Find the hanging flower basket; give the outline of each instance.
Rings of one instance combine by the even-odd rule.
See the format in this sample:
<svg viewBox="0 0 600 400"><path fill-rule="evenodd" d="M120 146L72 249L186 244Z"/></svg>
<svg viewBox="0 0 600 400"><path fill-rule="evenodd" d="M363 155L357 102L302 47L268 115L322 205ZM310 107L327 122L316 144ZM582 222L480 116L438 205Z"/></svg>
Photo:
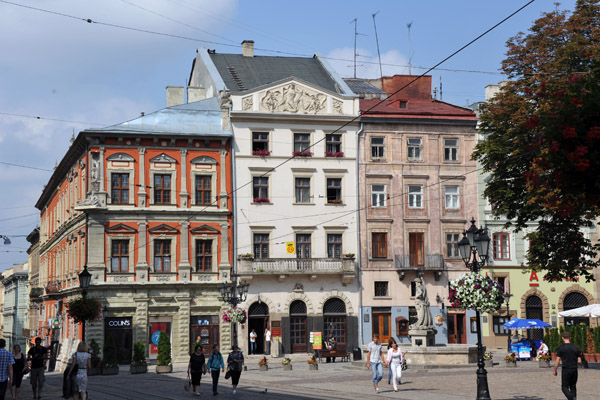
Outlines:
<svg viewBox="0 0 600 400"><path fill-rule="evenodd" d="M503 290L500 284L489 277L476 273L470 272L457 279L450 282L450 293L449 300L452 306L464 310L471 309L483 312L493 313L500 309L503 301L502 294Z"/></svg>
<svg viewBox="0 0 600 400"><path fill-rule="evenodd" d="M100 318L102 305L97 299L89 297L82 297L72 300L67 303L67 314L73 319L75 323L79 323L87 321L90 322L98 321Z"/></svg>
<svg viewBox="0 0 600 400"><path fill-rule="evenodd" d="M238 307L234 307L224 311L222 315L223 322L228 323L245 323L247 318L246 311Z"/></svg>

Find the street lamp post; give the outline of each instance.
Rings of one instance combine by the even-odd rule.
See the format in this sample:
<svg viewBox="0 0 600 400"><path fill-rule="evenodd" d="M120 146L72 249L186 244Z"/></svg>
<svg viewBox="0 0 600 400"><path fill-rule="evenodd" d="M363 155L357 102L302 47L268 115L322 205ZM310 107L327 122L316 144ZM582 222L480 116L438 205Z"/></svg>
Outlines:
<svg viewBox="0 0 600 400"><path fill-rule="evenodd" d="M88 271L87 269L87 265L85 265L83 271L78 275L83 298L85 298L87 294L87 291L89 287L91 279L91 275ZM86 321L83 321L82 328L82 341L85 341L85 327Z"/></svg>
<svg viewBox="0 0 600 400"><path fill-rule="evenodd" d="M507 311L507 319L510 320L509 302L512 295L506 291L503 295L504 300L505 300ZM507 338L507 352L510 353L511 351L511 344L510 329Z"/></svg>
<svg viewBox="0 0 600 400"><path fill-rule="evenodd" d="M490 239L487 233L487 229L479 228L475 227L475 220L473 217L469 229L463 232L463 238L458 244L461 256L466 267L471 271L478 274L486 262L488 255ZM480 313L476 308L476 321L478 357L477 382L477 400L490 400L490 397L487 378L487 372L484 367L484 359L481 330Z"/></svg>
<svg viewBox="0 0 600 400"><path fill-rule="evenodd" d="M249 285L247 283L239 284L239 275L235 274L231 274L231 283L224 283L220 288L220 292L224 302L231 304L235 308L239 304L246 300ZM232 325L233 346L238 346L237 337L237 324L235 321Z"/></svg>

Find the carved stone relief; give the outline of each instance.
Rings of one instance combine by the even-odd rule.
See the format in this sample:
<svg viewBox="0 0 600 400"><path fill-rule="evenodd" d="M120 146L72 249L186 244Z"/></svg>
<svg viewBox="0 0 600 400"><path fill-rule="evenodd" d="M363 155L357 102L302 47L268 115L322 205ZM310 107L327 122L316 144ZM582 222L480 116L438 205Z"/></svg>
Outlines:
<svg viewBox="0 0 600 400"><path fill-rule="evenodd" d="M248 97L243 98L242 103L242 110L245 111L252 111L253 107L253 98L252 96L248 96Z"/></svg>
<svg viewBox="0 0 600 400"><path fill-rule="evenodd" d="M336 114L343 114L343 102L336 99L333 99L333 113Z"/></svg>
<svg viewBox="0 0 600 400"><path fill-rule="evenodd" d="M297 86L295 82L275 89L271 89L259 95L260 101L260 111L277 112L303 113L306 114L324 114L326 110L327 95L305 88Z"/></svg>

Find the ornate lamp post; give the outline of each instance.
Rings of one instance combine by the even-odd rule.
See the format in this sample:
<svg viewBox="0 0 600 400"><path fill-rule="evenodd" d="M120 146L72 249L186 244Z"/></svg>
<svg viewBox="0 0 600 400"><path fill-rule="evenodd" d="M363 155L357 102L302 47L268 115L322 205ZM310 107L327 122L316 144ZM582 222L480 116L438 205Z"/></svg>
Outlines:
<svg viewBox="0 0 600 400"><path fill-rule="evenodd" d="M89 287L92 275L88 272L86 264L83 271L78 275L83 298L85 298L87 294L87 291ZM84 321L82 325L82 341L85 341L85 327L86 321Z"/></svg>
<svg viewBox="0 0 600 400"><path fill-rule="evenodd" d="M232 274L231 277L232 278L231 283L225 283L220 287L220 291L223 301L230 304L235 308L239 304L246 301L249 284L245 283L241 284L239 282L239 275L235 274ZM233 345L238 346L237 337L237 322L233 322L232 331L233 341Z"/></svg>
<svg viewBox="0 0 600 400"><path fill-rule="evenodd" d="M8 236L2 235L0 235L0 239L3 239L4 241L4 245L11 245L11 242Z"/></svg>
<svg viewBox="0 0 600 400"><path fill-rule="evenodd" d="M469 229L463 232L463 238L459 241L458 245L461 256L466 267L474 273L478 273L487 261L490 239L487 233L487 229L477 228L475 224L475 220L473 217ZM478 357L477 382L477 400L491 400L487 380L487 372L484 367L484 358L481 333L480 312L476 308L476 320Z"/></svg>
<svg viewBox="0 0 600 400"><path fill-rule="evenodd" d="M503 295L504 300L506 304L507 310L507 319L511 320L510 319L509 305L510 297L513 295L511 294L507 292L506 291ZM511 351L511 344L510 329L507 338L507 352L510 353Z"/></svg>

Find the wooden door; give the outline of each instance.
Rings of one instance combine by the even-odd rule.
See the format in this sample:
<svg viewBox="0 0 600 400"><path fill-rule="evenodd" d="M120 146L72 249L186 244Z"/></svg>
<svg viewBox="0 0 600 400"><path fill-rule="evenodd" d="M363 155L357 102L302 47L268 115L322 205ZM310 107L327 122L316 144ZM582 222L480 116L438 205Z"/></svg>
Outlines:
<svg viewBox="0 0 600 400"><path fill-rule="evenodd" d="M373 313L373 334L378 334L380 343L387 343L391 335L391 313Z"/></svg>
<svg viewBox="0 0 600 400"><path fill-rule="evenodd" d="M424 267L424 233L420 232L409 232L409 247L410 267Z"/></svg>
<svg viewBox="0 0 600 400"><path fill-rule="evenodd" d="M307 316L291 316L290 319L290 337L292 348L292 353L307 353Z"/></svg>
<svg viewBox="0 0 600 400"><path fill-rule="evenodd" d="M448 344L466 344L466 338L465 313L449 313L447 318L448 328Z"/></svg>

